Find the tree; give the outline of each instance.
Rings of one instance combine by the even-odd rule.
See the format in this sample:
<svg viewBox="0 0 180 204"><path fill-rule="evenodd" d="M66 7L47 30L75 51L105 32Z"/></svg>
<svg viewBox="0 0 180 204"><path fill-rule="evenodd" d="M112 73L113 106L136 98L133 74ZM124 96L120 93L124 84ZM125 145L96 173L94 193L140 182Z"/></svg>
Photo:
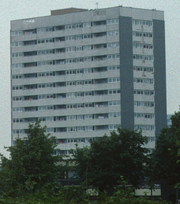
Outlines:
<svg viewBox="0 0 180 204"><path fill-rule="evenodd" d="M31 189L34 191L39 188L55 180L60 176L62 172L62 168L59 162L61 162L62 158L58 156L53 155L55 150L56 144L55 137L50 137L50 135L46 135L45 132L46 127L41 127L40 122L36 122L35 124L30 124L27 133L27 138L17 138L14 145L6 148L10 153L10 157L9 159L1 155L1 166L2 170L0 175L1 179L1 184L4 184L4 188L15 189L20 188L21 193Z"/></svg>
<svg viewBox="0 0 180 204"><path fill-rule="evenodd" d="M180 163L178 162L180 158L180 156L178 153L179 149L180 149L179 145L180 137L180 112L177 112L171 117L172 125L161 130L161 132L156 141L156 146L154 151L152 155L152 169L153 175L152 173L152 178L155 182L161 179L165 180L169 185L174 185L178 183L180 183L180 173L179 175L180 169Z"/></svg>
<svg viewBox="0 0 180 204"><path fill-rule="evenodd" d="M76 164L76 170L79 176L85 181L97 187L102 190L107 186L112 187L117 184L117 183L122 175L126 181L134 186L138 185L144 177L145 169L148 158L147 154L148 150L144 146L147 142L147 138L142 136L141 131L134 131L123 129L118 128L116 132L112 131L110 136L104 136L95 140L96 141L91 142L90 147L78 148L73 153Z"/></svg>

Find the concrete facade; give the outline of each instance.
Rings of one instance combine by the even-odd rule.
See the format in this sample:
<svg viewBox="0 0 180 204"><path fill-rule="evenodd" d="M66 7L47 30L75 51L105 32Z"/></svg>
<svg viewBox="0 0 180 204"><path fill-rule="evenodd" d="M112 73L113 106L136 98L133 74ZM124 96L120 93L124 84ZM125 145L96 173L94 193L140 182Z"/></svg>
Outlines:
<svg viewBox="0 0 180 204"><path fill-rule="evenodd" d="M76 143L80 147L87 145L97 137L101 137L105 134L109 135L110 131L114 130L118 127L134 129L141 129L143 134L148 136L148 141L147 148L152 149L155 144L155 137L159 132L161 128L166 126L166 94L165 49L164 15L163 11L128 8L119 6L118 7L94 10L84 10L74 8L51 12L50 16L27 19L16 20L11 22L11 82L12 92L12 144L17 137L25 137L28 124L42 119L42 125L47 125L47 132L57 137L58 146L61 150L56 154L68 154L68 150L74 148Z"/></svg>

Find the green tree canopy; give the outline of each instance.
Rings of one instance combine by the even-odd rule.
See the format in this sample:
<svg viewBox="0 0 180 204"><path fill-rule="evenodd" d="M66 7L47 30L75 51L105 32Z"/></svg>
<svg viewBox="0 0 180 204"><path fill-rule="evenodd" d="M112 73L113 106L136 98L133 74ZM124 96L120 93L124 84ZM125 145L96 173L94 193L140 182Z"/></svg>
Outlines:
<svg viewBox="0 0 180 204"><path fill-rule="evenodd" d="M18 186L23 192L29 189L34 190L48 183L53 181L62 174L62 168L59 164L62 160L62 158L58 156L53 156L56 146L56 142L55 138L45 134L46 127L41 127L40 122L34 124L30 124L27 133L27 137L22 139L21 138L17 138L14 145L6 148L10 153L10 158L7 158L1 155L1 166L2 170L0 175L1 177L1 181L5 188L17 189Z"/></svg>
<svg viewBox="0 0 180 204"><path fill-rule="evenodd" d="M171 118L172 123L170 127L165 127L167 128L162 129L160 135L157 137L155 150L154 151L152 155L152 178L155 182L161 179L166 180L167 183L171 185L176 185L174 184L180 183L180 173L179 175L180 169L180 165L179 161L180 157L178 153L180 146L179 148L180 134L180 112L176 112Z"/></svg>
<svg viewBox="0 0 180 204"><path fill-rule="evenodd" d="M137 186L144 176L145 170L145 164L148 156L145 154L149 151L143 146L147 143L147 138L142 136L141 131L134 131L123 129L118 128L117 131L113 131L110 136L106 136L106 135L101 138L97 139L91 143L90 147L78 148L73 152L76 164L76 170L78 174L82 179L95 186L102 190L103 188L107 186L111 187L117 184L121 175L130 184Z"/></svg>

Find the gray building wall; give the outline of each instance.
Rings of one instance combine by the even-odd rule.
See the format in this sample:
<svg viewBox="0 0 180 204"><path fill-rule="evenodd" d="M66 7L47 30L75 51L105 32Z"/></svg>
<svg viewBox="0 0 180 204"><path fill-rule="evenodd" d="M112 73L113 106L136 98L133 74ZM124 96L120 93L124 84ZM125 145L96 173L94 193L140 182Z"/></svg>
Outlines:
<svg viewBox="0 0 180 204"><path fill-rule="evenodd" d="M158 136L160 132L161 129L167 125L167 121L166 92L166 73L165 54L165 28L164 21L158 20L154 20L153 23L154 43L154 67L155 87L155 113L156 117L155 118L156 132L156 136Z"/></svg>
<svg viewBox="0 0 180 204"><path fill-rule="evenodd" d="M133 93L134 95L133 80L133 52L132 45L133 47L132 36L132 18L128 17L120 17L120 29L119 27L120 33L120 66L121 72L120 76L121 92L121 127L124 128L129 128L133 130L134 128L134 100Z"/></svg>

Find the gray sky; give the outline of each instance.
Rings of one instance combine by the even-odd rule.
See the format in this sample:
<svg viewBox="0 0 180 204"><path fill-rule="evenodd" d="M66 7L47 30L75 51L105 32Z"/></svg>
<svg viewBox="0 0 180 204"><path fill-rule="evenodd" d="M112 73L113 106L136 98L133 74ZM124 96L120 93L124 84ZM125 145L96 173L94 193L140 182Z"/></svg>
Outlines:
<svg viewBox="0 0 180 204"><path fill-rule="evenodd" d="M11 129L10 119L11 115L10 110L10 42L10 21L18 19L34 17L45 16L50 15L50 10L63 9L63 8L74 7L90 9L94 9L97 7L96 2L98 2L98 8L112 7L121 5L125 7L131 7L162 10L165 12L166 34L166 58L167 92L167 113L173 113L178 110L180 102L180 56L179 58L180 50L180 0L98 0L30 0L0 0L0 6L1 9L0 16L0 80L1 84L0 89L0 135L0 153L7 154L3 147L10 145L10 127Z"/></svg>

